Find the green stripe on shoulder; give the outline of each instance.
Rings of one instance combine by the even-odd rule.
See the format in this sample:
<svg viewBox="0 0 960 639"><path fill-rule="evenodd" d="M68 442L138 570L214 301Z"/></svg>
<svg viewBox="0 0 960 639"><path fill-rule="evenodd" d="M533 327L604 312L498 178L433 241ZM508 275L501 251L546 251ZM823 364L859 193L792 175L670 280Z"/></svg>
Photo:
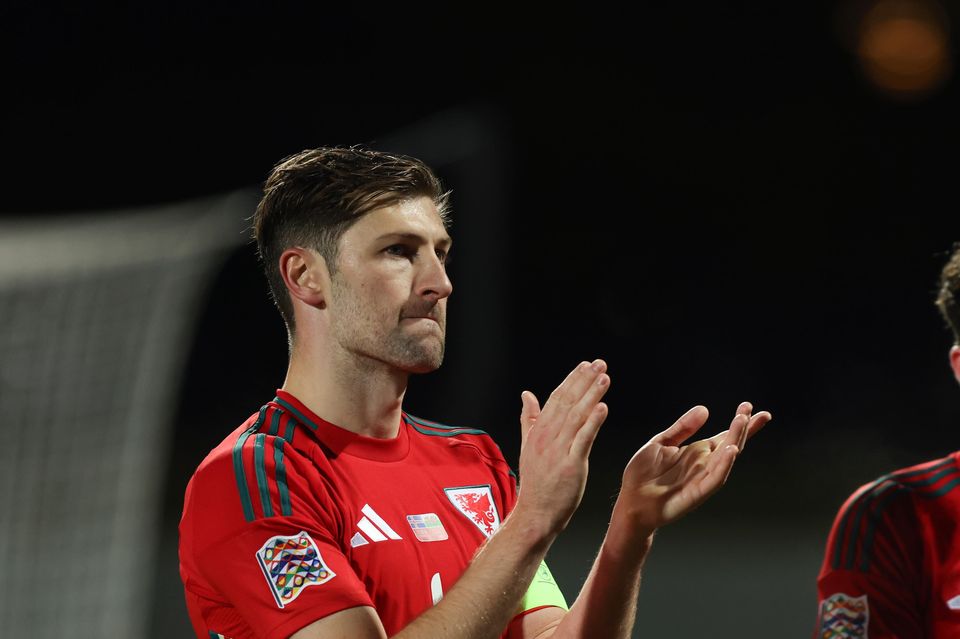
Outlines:
<svg viewBox="0 0 960 639"><path fill-rule="evenodd" d="M257 433L254 439L254 462L257 484L259 491L261 506L264 517L273 517L273 510L270 497L266 471L264 448L266 435L263 433Z"/></svg>
<svg viewBox="0 0 960 639"><path fill-rule="evenodd" d="M835 569L840 568L843 560L844 550L849 545L848 552L852 552L855 547L855 536L852 544L848 544L847 537L847 528L851 525L851 521L859 522L865 504L870 498L871 492L887 478L882 477L861 488L858 495L849 503L841 516L835 539L835 545L831 565Z"/></svg>
<svg viewBox="0 0 960 639"><path fill-rule="evenodd" d="M418 418L408 413L404 413L407 420L414 429L422 434L431 436L448 437L465 434L474 435L484 435L489 437L489 434L482 430L473 428L461 427L453 427Z"/></svg>
<svg viewBox="0 0 960 639"><path fill-rule="evenodd" d="M266 411L266 405L261 410L258 418L255 423L240 435L234 445L232 454L235 476L243 510L246 521L253 521L255 518L252 502L247 484L243 461L243 447L249 436L257 431L264 422Z"/></svg>
<svg viewBox="0 0 960 639"><path fill-rule="evenodd" d="M864 489L850 506L844 516L838 533L832 566L836 568L853 569L856 564L857 549L861 548L861 565L870 561L864 553L862 543L865 537L872 540L873 532L891 495L899 494L902 487L888 475L878 479Z"/></svg>
<svg viewBox="0 0 960 639"><path fill-rule="evenodd" d="M271 422L268 434L274 436L278 435L279 429L279 424L282 413L282 411L274 410L271 417Z"/></svg>
<svg viewBox="0 0 960 639"><path fill-rule="evenodd" d="M908 490L900 484L891 482L878 489L870 499L875 505L872 510L864 517L867 521L861 545L861 560L859 568L861 572L867 572L872 556L873 541L877 528L881 521L887 504L896 496ZM857 540L855 536L851 545L851 550L847 562L847 567L852 568L855 560L854 551Z"/></svg>
<svg viewBox="0 0 960 639"><path fill-rule="evenodd" d="M277 437L274 441L275 450L274 455L276 474L276 480L280 498L281 516L292 516L292 508L286 478L286 473L283 455L284 442L283 438Z"/></svg>
<svg viewBox="0 0 960 639"><path fill-rule="evenodd" d="M934 491L919 493L919 496L923 498L939 498L954 490L960 483L960 477L953 479Z"/></svg>
<svg viewBox="0 0 960 639"><path fill-rule="evenodd" d="M949 467L941 469L940 465L936 466L937 472L924 479L911 480L894 475L891 477L912 488L925 488L935 484L944 478L958 473L958 469L950 463ZM931 468L928 472L935 469Z"/></svg>
<svg viewBox="0 0 960 639"><path fill-rule="evenodd" d="M835 569L843 567L852 568L855 563L854 555L860 535L860 529L869 512L870 506L876 503L885 506L889 498L882 498L883 494L892 488L891 483L905 485L909 487L919 487L931 484L931 479L915 479L930 473L936 473L937 479L941 478L946 467L953 466L952 458L947 458L924 466L917 469L896 471L878 478L870 484L865 485L856 497L850 502L840 518L831 565ZM844 552L846 548L846 559L844 562Z"/></svg>
<svg viewBox="0 0 960 639"><path fill-rule="evenodd" d="M482 435L488 437L499 451L499 447L490 435L485 431L479 429L464 427L454 427L448 426L413 416L408 413L404 413L404 417L411 427L418 432L425 435L439 437L451 437L461 435ZM519 482L518 474L507 464L508 473L515 481Z"/></svg>
<svg viewBox="0 0 960 639"><path fill-rule="evenodd" d="M314 430L318 430L318 425L308 418L300 411L288 402L278 397L277 397L272 401L280 406L286 411L295 416L300 423Z"/></svg>

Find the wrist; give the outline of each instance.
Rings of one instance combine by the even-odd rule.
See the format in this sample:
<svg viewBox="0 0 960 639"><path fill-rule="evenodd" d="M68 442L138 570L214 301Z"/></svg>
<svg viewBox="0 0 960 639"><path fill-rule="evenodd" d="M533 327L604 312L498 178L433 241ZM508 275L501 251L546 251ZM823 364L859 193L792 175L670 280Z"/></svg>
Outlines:
<svg viewBox="0 0 960 639"><path fill-rule="evenodd" d="M503 526L509 528L515 536L519 537L521 543L535 551L541 550L546 551L559 534L551 518L531 507L521 497L512 511L505 521Z"/></svg>
<svg viewBox="0 0 960 639"><path fill-rule="evenodd" d="M607 536L611 551L627 559L645 556L652 545L656 528L642 523L644 519L637 514L629 504L624 503L618 499L614 507Z"/></svg>

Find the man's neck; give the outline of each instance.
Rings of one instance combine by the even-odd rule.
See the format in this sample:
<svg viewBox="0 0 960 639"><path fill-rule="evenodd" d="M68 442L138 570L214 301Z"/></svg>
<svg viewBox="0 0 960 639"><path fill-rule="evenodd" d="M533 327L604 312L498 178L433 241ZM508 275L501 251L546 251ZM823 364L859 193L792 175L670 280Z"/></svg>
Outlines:
<svg viewBox="0 0 960 639"><path fill-rule="evenodd" d="M359 361L354 357L320 357L293 349L285 381L282 388L293 395L319 417L339 427L361 435L384 439L396 437L400 423L402 402L408 379L408 374L377 362L366 360Z"/></svg>

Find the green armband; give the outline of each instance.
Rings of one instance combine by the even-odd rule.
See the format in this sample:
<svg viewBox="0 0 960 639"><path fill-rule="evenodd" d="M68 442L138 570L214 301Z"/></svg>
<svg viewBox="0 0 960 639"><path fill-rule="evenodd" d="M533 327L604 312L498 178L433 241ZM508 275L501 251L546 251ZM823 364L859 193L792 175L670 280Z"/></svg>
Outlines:
<svg viewBox="0 0 960 639"><path fill-rule="evenodd" d="M536 608L547 606L555 606L569 611L568 606L560 589L545 562L542 561L529 587L522 600L517 615Z"/></svg>

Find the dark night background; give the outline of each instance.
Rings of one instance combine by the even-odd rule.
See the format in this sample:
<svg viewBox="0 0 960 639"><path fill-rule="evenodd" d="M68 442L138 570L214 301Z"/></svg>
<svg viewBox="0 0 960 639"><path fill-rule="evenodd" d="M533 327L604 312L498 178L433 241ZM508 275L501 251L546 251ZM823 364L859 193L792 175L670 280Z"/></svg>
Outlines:
<svg viewBox="0 0 960 639"><path fill-rule="evenodd" d="M520 390L528 387L543 399L577 361L603 356L611 366L610 417L595 447L585 502L549 560L570 601L590 565L623 467L635 449L694 403L711 408L710 431L721 430L741 399L773 412L774 420L740 458L727 486L697 513L661 532L647 568L638 623L688 636L770 636L809 636L816 612L815 577L831 518L850 490L884 472L947 453L957 447L960 394L946 364L951 339L933 305L939 269L960 230L956 209L960 99L954 41L948 41L942 80L927 91L890 93L872 81L857 51L857 30L873 3L664 4L615 10L598 7L520 14L520 9L464 8L443 18L407 7L305 10L286 3L179 3L133 7L15 3L2 8L3 213L30 217L162 204L257 187L278 159L312 145L356 144L416 154L432 163L454 192L454 261L447 362L438 374L412 380L406 408L419 416L487 429L516 462ZM266 400L284 379L286 348L282 324L270 303L250 244L229 255L208 290L182 382L163 512L165 544L157 565L154 636L188 636L176 567L176 525L186 480L206 452ZM929 5L940 24L949 38L960 26L957 4Z"/></svg>

